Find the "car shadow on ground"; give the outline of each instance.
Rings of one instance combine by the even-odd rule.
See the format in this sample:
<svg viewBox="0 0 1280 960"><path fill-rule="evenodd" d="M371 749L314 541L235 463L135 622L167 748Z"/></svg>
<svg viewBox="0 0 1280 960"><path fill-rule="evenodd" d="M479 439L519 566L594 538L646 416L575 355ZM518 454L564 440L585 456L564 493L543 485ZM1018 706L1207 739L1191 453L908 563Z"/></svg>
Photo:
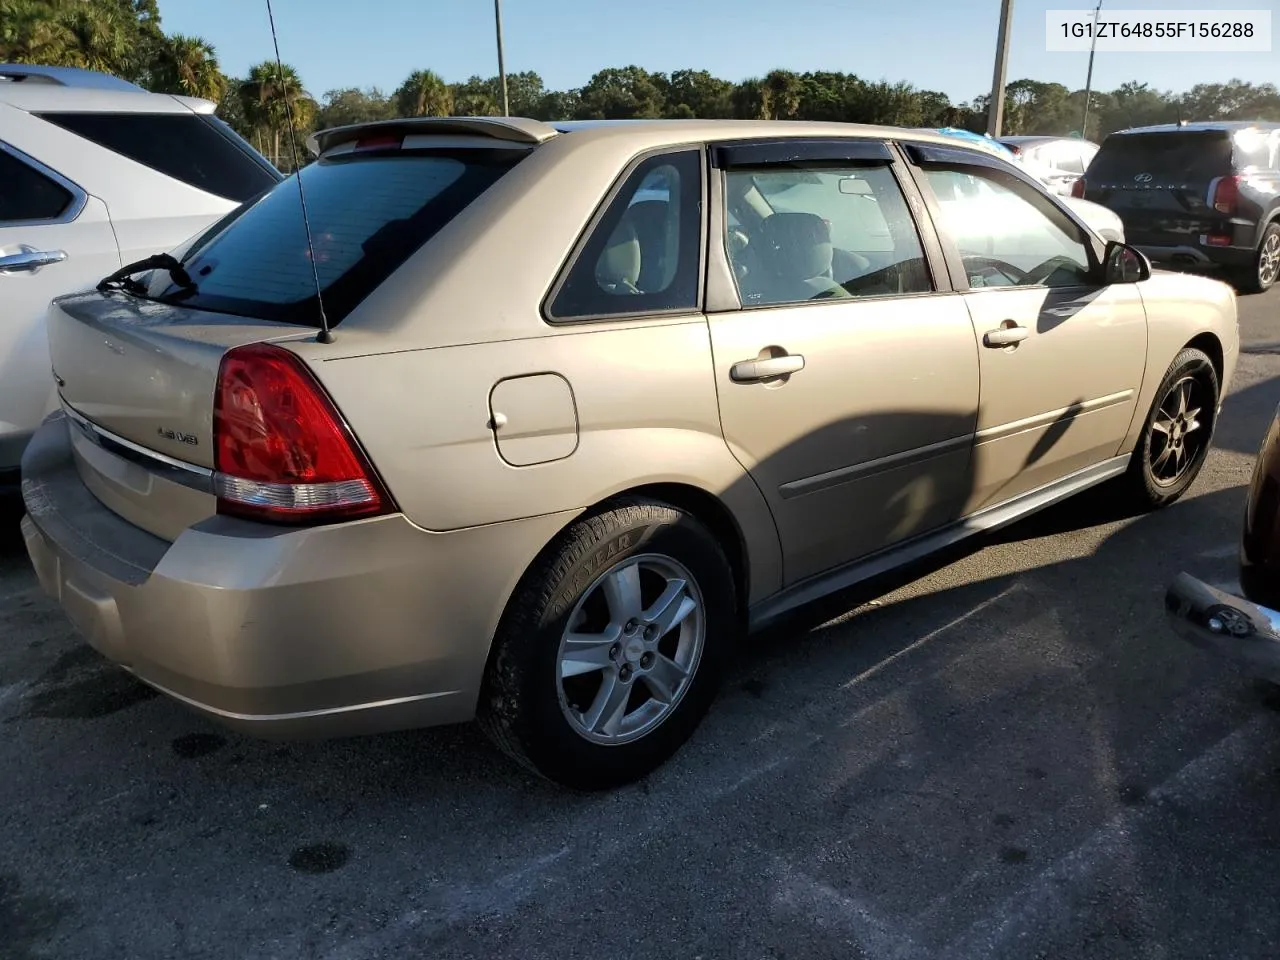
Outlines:
<svg viewBox="0 0 1280 960"><path fill-rule="evenodd" d="M1181 569L1212 578L1231 573L1228 557L1244 503L1243 485L1195 495L1155 513L1134 517L1106 484L1020 523L808 609L746 643L712 712L686 748L644 782L610 794L572 794L537 780L503 759L471 725L336 741L276 743L234 735L153 692L80 642L28 572L12 505L0 530L0 568L28 578L7 625L40 624L40 638L1 679L0 732L19 752L1 753L22 790L12 828L39 832L47 819L62 824L43 870L74 870L76 895L116 887L121 862L135 875L183 873L182 891L173 892L173 913L194 917L220 896L233 863L239 887L268 906L249 937L266 937L290 916L288 896L275 903L281 880L291 874L355 873L360 881L344 895L353 914L369 913L381 891L403 889L404 876L440 864L422 913L448 925L484 912L488 891L527 884L529 866L580 856L585 876L610 849L619 822L637 837L696 829L691 820L719 807L756 849L822 871L844 847L867 852L848 873L892 899L949 911L949 890L964 890L966 911L982 910L1007 893L1021 865L1060 857L1085 825L1139 806L1185 762L1185 748L1202 749L1261 711L1257 694L1223 666L1169 639L1163 624L1162 587ZM1260 436L1262 390L1229 403L1222 430L1233 450ZM1145 847L1129 863L1143 889L1158 887L1165 864ZM1080 538L1078 556L1035 562L1040 540L1063 534ZM1017 569L985 569L984 547L998 543L1019 548ZM42 943L70 928L61 914L27 939ZM1253 828L1280 837L1280 813ZM912 889L892 864L912 863ZM1176 923L1159 903L1146 909ZM1257 761L1280 766L1280 752Z"/></svg>

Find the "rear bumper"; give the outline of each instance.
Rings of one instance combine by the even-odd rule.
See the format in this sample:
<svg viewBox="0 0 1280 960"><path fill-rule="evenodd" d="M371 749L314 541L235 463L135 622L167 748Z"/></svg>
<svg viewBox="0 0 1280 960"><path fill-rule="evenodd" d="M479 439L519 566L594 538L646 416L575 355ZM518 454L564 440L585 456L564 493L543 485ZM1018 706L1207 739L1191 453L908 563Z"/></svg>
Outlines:
<svg viewBox="0 0 1280 960"><path fill-rule="evenodd" d="M229 726L256 735L274 737L340 736L464 721L473 717L491 639L508 596L529 562L567 518L545 517L442 534L423 531L400 515L307 529L278 529L218 516L197 523L168 544L123 520L94 499L76 471L65 421L59 416L38 430L23 460L24 542L41 584L91 645L150 685Z"/></svg>
<svg viewBox="0 0 1280 960"><path fill-rule="evenodd" d="M1213 247L1187 244L1173 245L1163 245L1138 242L1133 245L1154 263L1166 263L1183 264L1208 268L1214 267L1243 268L1251 265L1257 253L1252 247Z"/></svg>
<svg viewBox="0 0 1280 960"><path fill-rule="evenodd" d="M1183 573L1169 585L1166 595L1166 614L1175 632L1193 645L1216 653L1243 666L1256 676L1280 682L1280 612L1253 603L1241 597L1224 592Z"/></svg>

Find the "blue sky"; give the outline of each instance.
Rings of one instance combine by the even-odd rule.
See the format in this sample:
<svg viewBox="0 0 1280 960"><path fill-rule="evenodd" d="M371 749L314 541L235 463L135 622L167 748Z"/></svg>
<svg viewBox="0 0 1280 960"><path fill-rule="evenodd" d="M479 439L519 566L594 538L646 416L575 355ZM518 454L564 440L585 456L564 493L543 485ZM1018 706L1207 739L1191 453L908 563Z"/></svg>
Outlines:
<svg viewBox="0 0 1280 960"><path fill-rule="evenodd" d="M551 89L581 87L598 68L634 63L651 70L702 68L734 81L776 68L848 71L868 79L906 80L918 87L943 91L959 102L989 90L1000 0L635 0L502 0L507 70L536 70ZM377 86L389 93L414 69L432 68L450 81L497 74L492 0L272 0L283 59L297 67L309 92L318 97L334 87ZM1094 89L1111 89L1128 80L1145 81L1160 89L1183 90L1198 82L1280 81L1280 47L1267 54L1100 54L1095 62ZM199 35L216 45L223 70L237 76L273 54L264 0L159 0L164 30ZM1015 0L1009 79L1031 78L1084 87L1087 54L1045 52L1045 10L1093 7L1093 0ZM1276 7L1276 0L1110 0L1103 9L1228 9Z"/></svg>

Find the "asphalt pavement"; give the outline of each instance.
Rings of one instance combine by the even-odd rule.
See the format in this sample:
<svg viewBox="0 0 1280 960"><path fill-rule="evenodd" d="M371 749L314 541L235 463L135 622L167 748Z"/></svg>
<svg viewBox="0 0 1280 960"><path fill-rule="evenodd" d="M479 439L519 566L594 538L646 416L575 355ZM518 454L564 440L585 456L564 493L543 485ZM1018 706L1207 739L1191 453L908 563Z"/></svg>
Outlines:
<svg viewBox="0 0 1280 960"><path fill-rule="evenodd" d="M1209 461L1189 496L1163 512L1124 517L1105 493L1085 495L948 558L877 598L862 596L748 643L720 700L689 746L646 783L608 795L572 795L533 780L503 760L470 726L329 743L265 743L229 734L150 692L79 643L61 613L39 591L17 537L14 511L0 521L0 958L206 958L572 958L934 960L938 958L1274 958L1280 932L1280 701L1223 664L1174 640L1162 618L1163 587L1181 569L1222 584L1232 580L1245 491L1257 446L1280 396L1280 289L1240 300L1245 349Z"/></svg>

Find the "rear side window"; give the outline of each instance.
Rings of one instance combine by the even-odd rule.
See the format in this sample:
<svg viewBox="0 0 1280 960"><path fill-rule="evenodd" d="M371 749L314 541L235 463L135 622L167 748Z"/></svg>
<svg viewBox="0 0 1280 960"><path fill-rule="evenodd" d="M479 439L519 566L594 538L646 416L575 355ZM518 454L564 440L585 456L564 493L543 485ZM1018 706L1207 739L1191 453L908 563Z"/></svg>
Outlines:
<svg viewBox="0 0 1280 960"><path fill-rule="evenodd" d="M194 293L177 289L160 273L151 295L200 309L317 327L316 280L318 276L327 318L335 326L410 256L525 155L522 150L456 149L338 156L314 162L300 170L314 249L314 270L308 247L297 183L291 176L258 200L232 213L193 246L183 261L198 287Z"/></svg>
<svg viewBox="0 0 1280 960"><path fill-rule="evenodd" d="M1132 183L1134 177L1143 174L1151 174L1154 185L1174 183L1203 182L1232 173L1232 145L1230 137L1223 131L1181 131L1168 133L1116 134L1107 138L1089 168L1090 180L1101 183L1116 182Z"/></svg>
<svg viewBox="0 0 1280 960"><path fill-rule="evenodd" d="M143 165L202 190L238 202L249 200L281 179L267 164L204 117L196 114L96 113L45 113L43 119Z"/></svg>
<svg viewBox="0 0 1280 960"><path fill-rule="evenodd" d="M60 216L67 210L73 199L71 192L8 152L0 149L0 224L51 220Z"/></svg>
<svg viewBox="0 0 1280 960"><path fill-rule="evenodd" d="M702 179L701 152L692 150L649 157L635 168L587 238L549 306L548 315L553 320L581 320L617 316L695 311L698 307L702 216Z"/></svg>

